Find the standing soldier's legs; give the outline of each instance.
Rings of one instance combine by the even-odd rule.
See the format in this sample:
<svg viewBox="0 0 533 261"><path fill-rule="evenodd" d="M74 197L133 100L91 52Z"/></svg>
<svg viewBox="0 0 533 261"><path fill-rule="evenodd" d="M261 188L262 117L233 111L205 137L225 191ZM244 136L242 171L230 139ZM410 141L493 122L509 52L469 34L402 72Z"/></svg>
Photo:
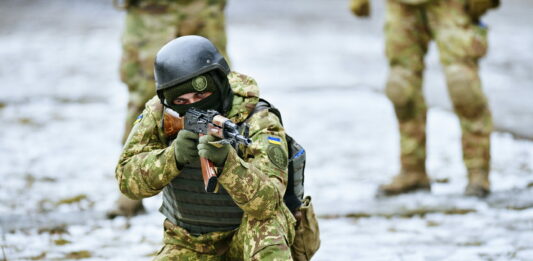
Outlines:
<svg viewBox="0 0 533 261"><path fill-rule="evenodd" d="M481 89L481 83L477 71L477 66L473 64L457 64L445 66L445 70L449 92L453 102L454 109L459 118L462 131L462 140L463 158L468 174L468 184L464 194L483 197L490 193L489 170L490 172L490 136L492 129L492 118L488 106L487 101Z"/></svg>
<svg viewBox="0 0 533 261"><path fill-rule="evenodd" d="M209 6L202 11L201 16L205 17L205 26L200 30L198 34L205 37L210 39L217 48L226 59L228 63L230 62L229 57L227 53L227 40L225 26L225 20L224 9L226 4L226 0L220 0L209 4Z"/></svg>
<svg viewBox="0 0 533 261"><path fill-rule="evenodd" d="M224 9L226 4L226 0L197 0L185 5L180 6L180 17L181 21L177 29L177 36L192 35L199 35L209 39L226 59L229 63L229 58L226 49L226 42L225 20Z"/></svg>
<svg viewBox="0 0 533 261"><path fill-rule="evenodd" d="M459 118L462 131L462 139L463 157L468 173L468 184L464 194L485 197L490 191L489 175L490 167L490 136L492 129L492 120L487 100L483 92L478 72L478 59L486 55L487 45L486 28L473 24L463 8L463 0L446 0L437 2L430 10L431 25L440 51L441 61L444 67L448 88L454 109Z"/></svg>
<svg viewBox="0 0 533 261"><path fill-rule="evenodd" d="M155 95L155 84L153 70L153 65L157 51L166 43L174 38L175 32L176 14L163 9L148 10L132 7L128 9L122 40L123 55L122 56L120 70L122 80L128 87L129 94L127 115L123 138L123 142L126 140L133 123L143 110L145 103Z"/></svg>
<svg viewBox="0 0 533 261"><path fill-rule="evenodd" d="M132 126L137 117L141 114L144 108L144 104L155 95L155 85L153 71L153 65L156 53L164 44L174 38L175 32L176 14L163 8L143 9L135 7L130 7L126 16L125 26L122 38L122 44L123 52L120 69L121 79L128 87L129 92L127 113L122 142L126 141ZM117 207L107 213L108 218L112 218L119 215L124 216L132 216L143 212L144 208L141 200L132 200L121 194L117 202Z"/></svg>
<svg viewBox="0 0 533 261"><path fill-rule="evenodd" d="M385 195L392 195L420 189L430 189L430 184L426 172L425 162L426 158L426 114L427 110L422 91L422 75L424 68L424 58L430 38L425 21L424 9L416 6L412 6L399 3L394 0L389 0L387 6L385 31L386 39L386 53L389 60L390 70L386 88L386 94L393 104L398 121L400 134L401 158L401 173L395 177L391 183L380 186L378 193Z"/></svg>

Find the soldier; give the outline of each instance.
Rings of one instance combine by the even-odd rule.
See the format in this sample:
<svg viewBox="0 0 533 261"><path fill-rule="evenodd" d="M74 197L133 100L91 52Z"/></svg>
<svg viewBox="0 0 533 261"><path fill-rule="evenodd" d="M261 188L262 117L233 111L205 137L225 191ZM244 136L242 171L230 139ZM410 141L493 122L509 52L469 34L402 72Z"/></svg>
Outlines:
<svg viewBox="0 0 533 261"><path fill-rule="evenodd" d="M136 122L126 142L116 169L116 175L121 192L133 199L139 199L163 193L163 201L160 211L167 218L164 222L164 247L157 253L156 260L292 260L290 248L295 234L295 218L282 200L288 181L287 143L284 130L277 116L268 110L263 110L250 115L259 100L259 90L254 80L245 75L230 71L228 64L209 40L199 36L184 36L169 42L156 55L155 72L157 96L150 100ZM182 115L191 107L216 110L237 124L247 121L252 144L237 150L229 144L217 143L214 136L206 135L201 137L187 130L180 130L175 137L168 137L164 131L164 108L169 108ZM219 169L218 179L220 191L214 194L205 192L198 156L211 160Z"/></svg>
<svg viewBox="0 0 533 261"><path fill-rule="evenodd" d="M444 68L449 94L453 103L454 110L459 117L462 134L463 159L468 173L468 184L464 194L483 197L490 193L489 175L490 161L490 136L493 126L487 100L482 90L480 78L478 74L478 60L487 53L487 28L479 21L479 17L489 8L497 6L498 2L494 0L387 0L385 32L386 38L386 54L389 61L390 69L386 87L386 94L393 104L399 124L401 151L401 172L388 184L380 186L377 194L394 195L419 189L430 190L430 183L426 171L426 116L427 108L422 91L422 78L424 67L424 59L430 40L435 40L440 52L440 61ZM358 16L368 16L370 12L369 0L351 0L351 11Z"/></svg>
<svg viewBox="0 0 533 261"><path fill-rule="evenodd" d="M195 1L185 0L124 0L123 4L119 7L127 10L124 32L122 38L122 44L123 54L120 67L121 79L128 87L129 93L127 114L122 142L124 143L136 118L143 111L145 103L154 96L154 84L153 65L156 52L167 42L179 36L188 35L199 35L209 38L226 58L226 40L224 14L226 0L199 0ZM108 217L112 218L118 215L131 216L144 212L142 201L133 201L121 195L117 203L117 208L107 213ZM118 0L114 0L115 5L118 6Z"/></svg>

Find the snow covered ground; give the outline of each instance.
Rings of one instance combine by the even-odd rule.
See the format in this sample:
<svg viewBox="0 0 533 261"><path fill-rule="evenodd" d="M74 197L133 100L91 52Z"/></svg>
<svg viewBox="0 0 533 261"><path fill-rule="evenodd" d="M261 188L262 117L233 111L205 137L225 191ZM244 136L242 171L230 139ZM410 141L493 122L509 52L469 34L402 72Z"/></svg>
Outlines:
<svg viewBox="0 0 533 261"><path fill-rule="evenodd" d="M533 260L533 142L514 137L533 137L532 79L533 55L526 47L533 46L533 34L528 23L533 4L522 0L507 0L501 9L488 15L487 20L491 26L491 53L482 63L482 75L499 129L511 131L493 133L491 180L494 194L484 200L462 197L466 182L466 173L461 160L460 131L456 117L450 111L434 45L427 60L426 95L435 108L430 109L428 127L428 168L433 184L432 193L417 193L391 198L374 198L374 192L378 185L389 180L398 170L398 134L391 104L381 93L387 69L382 50L381 22L383 14L381 1L375 1L374 17L369 20L355 20L346 9L347 1L334 0L254 1L230 0L228 8L229 53L235 69L255 77L260 84L264 96L282 110L287 131L307 148L306 193L312 195L320 222L322 245L314 260ZM161 247L163 217L157 211L161 200L158 196L145 200L148 214L130 219L105 220L104 212L112 207L118 193L113 171L121 147L120 142L127 92L118 79L119 41L123 14L111 8L110 1L22 0L0 1L0 194L1 260L146 260Z"/></svg>

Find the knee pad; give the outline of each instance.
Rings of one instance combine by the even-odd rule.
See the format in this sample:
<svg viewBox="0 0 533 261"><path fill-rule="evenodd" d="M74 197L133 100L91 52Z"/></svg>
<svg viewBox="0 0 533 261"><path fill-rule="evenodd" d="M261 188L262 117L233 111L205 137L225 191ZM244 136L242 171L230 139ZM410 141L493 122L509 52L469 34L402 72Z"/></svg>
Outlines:
<svg viewBox="0 0 533 261"><path fill-rule="evenodd" d="M446 66L445 71L449 93L456 112L462 116L469 117L474 117L483 111L484 111L487 104L486 98L481 89L481 84L476 67L471 65L457 64Z"/></svg>
<svg viewBox="0 0 533 261"><path fill-rule="evenodd" d="M386 86L386 94L387 96L395 106L404 106L413 99L417 91L421 91L421 73L413 71L403 67L397 66L393 66L390 71Z"/></svg>

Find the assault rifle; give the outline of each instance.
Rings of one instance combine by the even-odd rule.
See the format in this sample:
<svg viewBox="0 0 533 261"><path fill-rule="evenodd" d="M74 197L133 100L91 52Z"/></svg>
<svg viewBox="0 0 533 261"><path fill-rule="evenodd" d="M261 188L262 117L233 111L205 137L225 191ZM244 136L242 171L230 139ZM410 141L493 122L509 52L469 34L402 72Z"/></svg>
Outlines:
<svg viewBox="0 0 533 261"><path fill-rule="evenodd" d="M234 145L238 144L249 145L252 141L248 137L248 126L244 125L244 135L240 134L238 126L230 120L221 115L216 110L203 110L195 108L191 108L186 112L184 117L180 117L179 114L169 108L165 108L164 119L164 130L167 137L175 136L179 130L184 129L197 133L201 136L209 134L221 138L223 143ZM204 183L206 192L214 193L217 183L217 179L215 167L213 163L207 159L201 157L200 159Z"/></svg>

